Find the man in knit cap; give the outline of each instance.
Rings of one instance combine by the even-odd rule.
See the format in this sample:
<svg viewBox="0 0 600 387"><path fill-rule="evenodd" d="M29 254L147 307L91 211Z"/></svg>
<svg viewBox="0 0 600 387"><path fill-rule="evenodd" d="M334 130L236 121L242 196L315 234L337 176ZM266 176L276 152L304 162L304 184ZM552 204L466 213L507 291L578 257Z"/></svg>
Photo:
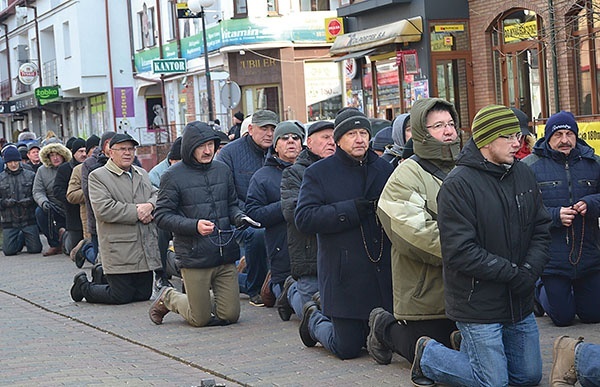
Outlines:
<svg viewBox="0 0 600 387"><path fill-rule="evenodd" d="M544 204L552 216L550 261L545 267L536 290L536 296L543 310L537 310L540 316L545 311L557 326L571 325L577 315L582 323L600 323L600 249L600 232L598 228L598 218L600 214L600 160L591 147L578 136L578 124L570 112L562 111L550 117L545 125L545 136L537 141L532 154L523 161L533 169L541 191Z"/></svg>
<svg viewBox="0 0 600 387"><path fill-rule="evenodd" d="M389 364L394 351L409 361L413 361L415 344L420 336L427 335L450 347L450 334L457 329L454 322L445 317L442 272L442 260L437 219L438 210L436 198L444 177L454 166L454 161L460 150L458 131L458 114L451 103L439 98L424 98L415 102L412 108L410 125L415 143L415 156L400 163L386 184L378 204L378 216L392 243L391 263L394 295L394 315L380 307L371 311L369 320L370 330L367 345L370 355L380 364Z"/></svg>
<svg viewBox="0 0 600 387"><path fill-rule="evenodd" d="M541 202L541 197L534 174L525 164L515 161L515 155L519 148L521 134L517 118L508 107L491 105L480 110L475 116L472 126L473 137L462 150L453 169L444 180L438 195L438 221L443 265L445 308L447 317L456 322L462 336L461 351L450 349L425 335L417 340L411 374L412 383L418 387L439 384L475 386L538 385L542 376L542 361L538 329L533 312L533 297L535 282L549 258L548 249L550 242L550 216ZM415 153L419 142L413 133Z"/></svg>
<svg viewBox="0 0 600 387"><path fill-rule="evenodd" d="M5 169L0 174L0 215L3 237L2 249L5 256L18 254L26 245L28 254L36 254L41 252L42 248L35 216L35 203L33 199L31 189L36 173L23 168L21 164L21 157L16 147L8 146L1 152L5 163Z"/></svg>
<svg viewBox="0 0 600 387"><path fill-rule="evenodd" d="M309 348L319 342L340 359L348 359L358 357L366 343L369 313L373 308L382 307L388 311L392 311L392 297L390 259L390 242L376 216L377 201L386 182L393 170L392 165L378 157L368 146L371 135L371 126L367 117L356 108L344 108L336 115L333 134L337 147L335 154L311 165L306 169L300 191L295 216L296 225L301 232L308 234L316 234L318 243L317 262L320 297L320 305L315 301L308 301L303 308L303 315L299 330L301 340Z"/></svg>

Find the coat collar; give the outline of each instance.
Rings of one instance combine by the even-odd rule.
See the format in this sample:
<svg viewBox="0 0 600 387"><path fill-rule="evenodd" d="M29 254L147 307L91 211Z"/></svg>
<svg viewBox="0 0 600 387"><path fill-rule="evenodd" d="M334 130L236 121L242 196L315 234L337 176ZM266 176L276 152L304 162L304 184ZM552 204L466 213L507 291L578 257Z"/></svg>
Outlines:
<svg viewBox="0 0 600 387"><path fill-rule="evenodd" d="M126 172L117 166L112 160L113 159L108 159L108 160L105 166L111 172L119 176ZM136 169L134 165L132 165L130 171L133 175L134 173L140 175L140 172Z"/></svg>

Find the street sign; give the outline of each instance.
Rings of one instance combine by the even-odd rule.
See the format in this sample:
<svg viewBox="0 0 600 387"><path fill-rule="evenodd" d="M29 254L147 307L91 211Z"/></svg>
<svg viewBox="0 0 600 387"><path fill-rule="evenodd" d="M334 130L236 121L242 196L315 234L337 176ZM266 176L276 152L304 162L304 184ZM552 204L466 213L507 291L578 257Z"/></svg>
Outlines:
<svg viewBox="0 0 600 387"><path fill-rule="evenodd" d="M187 62L185 58L176 58L174 59L157 59L152 61L152 67L153 73L157 74L164 73L185 73L187 70Z"/></svg>
<svg viewBox="0 0 600 387"><path fill-rule="evenodd" d="M326 42L333 42L336 37L344 33L343 22L343 18L325 18L325 24Z"/></svg>
<svg viewBox="0 0 600 387"><path fill-rule="evenodd" d="M228 109L232 109L236 107L239 103L241 98L241 91L239 86L235 81L230 81L222 86L221 91L221 102L224 107Z"/></svg>

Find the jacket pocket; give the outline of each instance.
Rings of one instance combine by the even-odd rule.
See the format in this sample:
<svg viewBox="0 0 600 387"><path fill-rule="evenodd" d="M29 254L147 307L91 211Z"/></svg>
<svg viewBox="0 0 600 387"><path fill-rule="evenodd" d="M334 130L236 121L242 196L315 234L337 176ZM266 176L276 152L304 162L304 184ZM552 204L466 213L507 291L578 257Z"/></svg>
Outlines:
<svg viewBox="0 0 600 387"><path fill-rule="evenodd" d="M535 207L535 203L534 192L531 190L523 192L516 195L516 200L519 217L519 222L521 230L525 230L529 229L531 225L529 223L533 218Z"/></svg>
<svg viewBox="0 0 600 387"><path fill-rule="evenodd" d="M137 240L137 233L120 233L116 234L110 234L106 237L109 245L110 260L114 266L124 266L138 263Z"/></svg>

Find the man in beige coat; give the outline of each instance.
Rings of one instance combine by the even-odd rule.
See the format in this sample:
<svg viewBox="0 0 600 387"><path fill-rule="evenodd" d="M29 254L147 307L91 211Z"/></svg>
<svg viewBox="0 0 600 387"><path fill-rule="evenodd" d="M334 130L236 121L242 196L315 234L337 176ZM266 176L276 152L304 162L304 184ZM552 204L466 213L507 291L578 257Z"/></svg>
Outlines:
<svg viewBox="0 0 600 387"><path fill-rule="evenodd" d="M122 304L137 301L148 300L152 294L153 270L160 267L160 262L157 238L157 232L152 213L156 205L157 191L152 185L146 171L133 165L135 148L138 144L131 136L124 134L116 134L110 142L109 159L106 165L93 171L89 176L89 193L97 224L101 259L108 284L104 285L89 282L84 271L76 274L70 296L77 302L85 298L89 303Z"/></svg>

